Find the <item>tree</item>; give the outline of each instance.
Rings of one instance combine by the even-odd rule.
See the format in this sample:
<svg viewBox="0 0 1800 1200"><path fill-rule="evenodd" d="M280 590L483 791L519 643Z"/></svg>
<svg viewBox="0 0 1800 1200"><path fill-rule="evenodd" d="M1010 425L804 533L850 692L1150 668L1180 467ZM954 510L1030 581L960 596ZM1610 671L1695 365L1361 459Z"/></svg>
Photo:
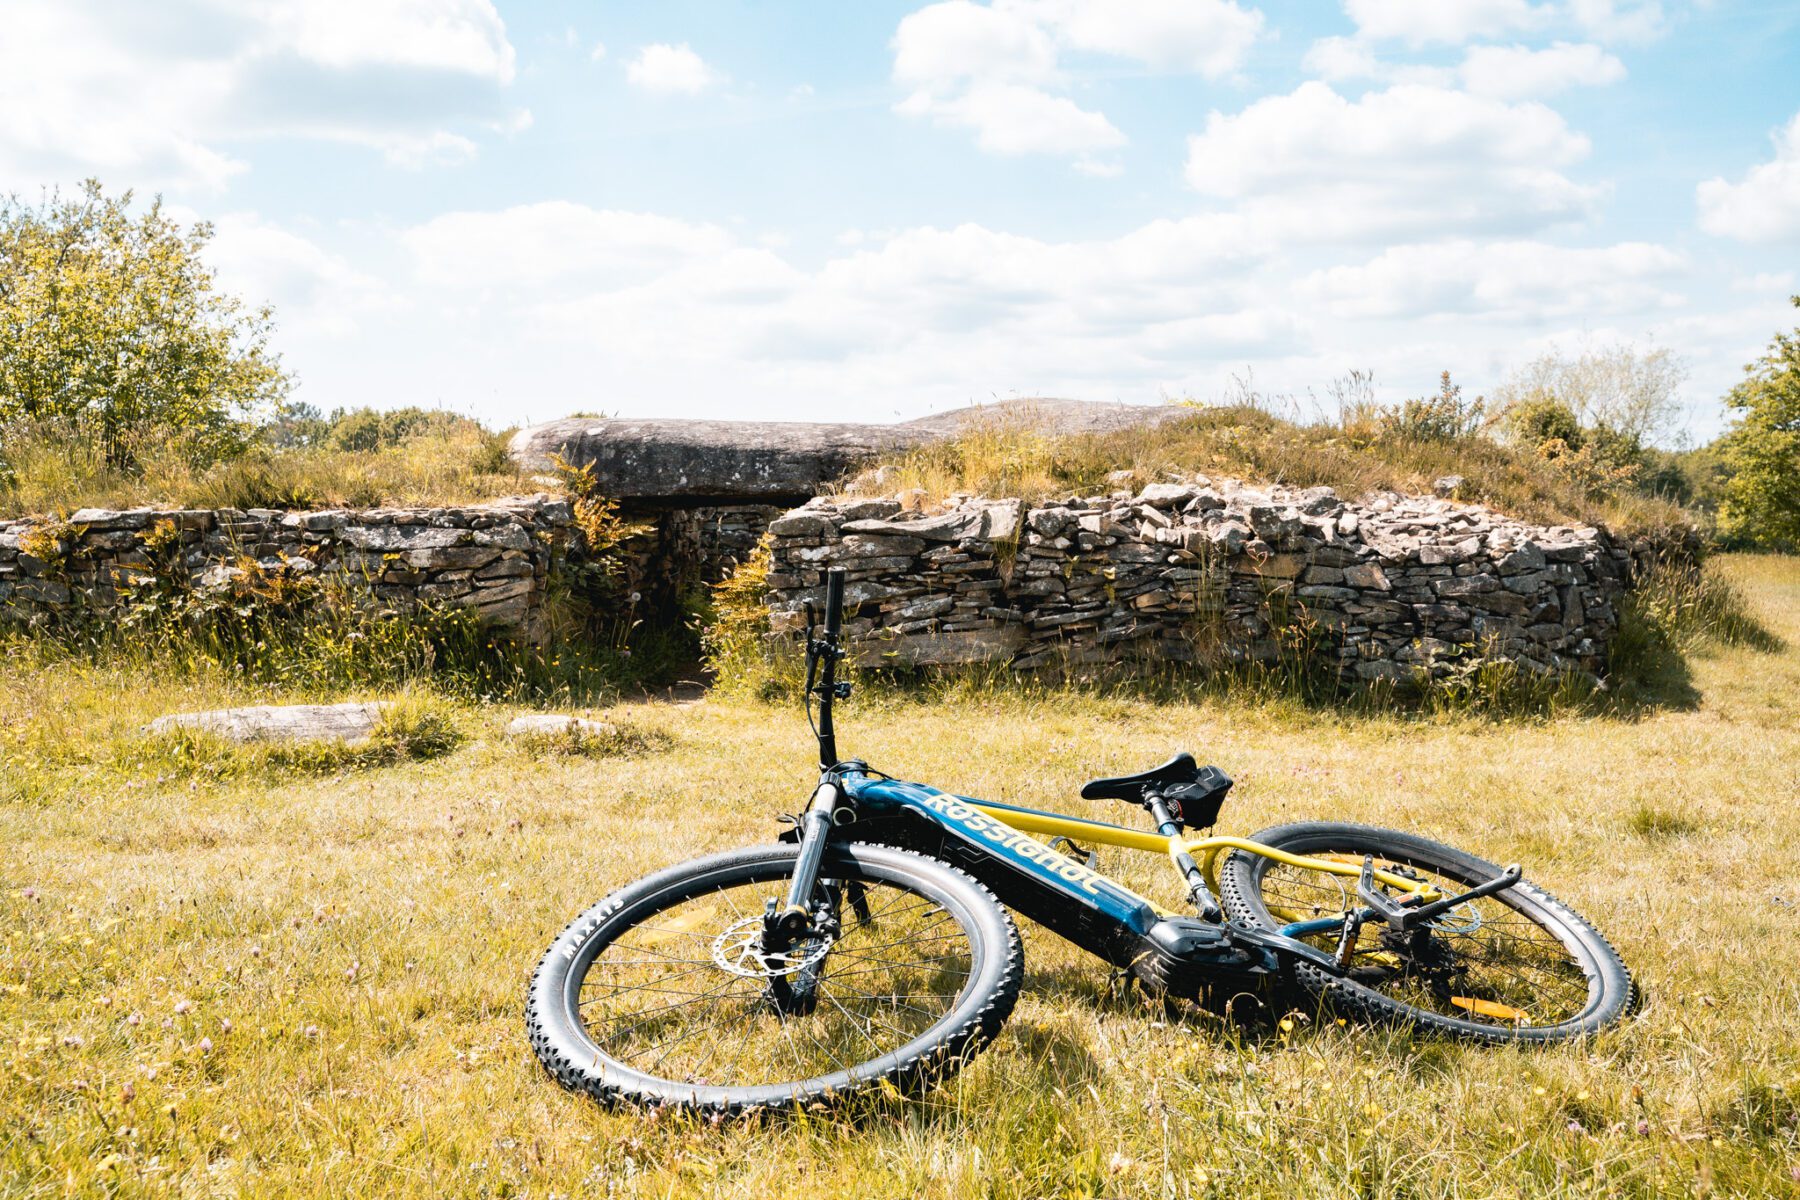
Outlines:
<svg viewBox="0 0 1800 1200"><path fill-rule="evenodd" d="M1789 333L1777 333L1764 357L1746 367L1746 377L1726 396L1725 403L1741 415L1719 443L1729 472L1720 517L1720 531L1730 541L1773 548L1791 548L1800 544L1800 327ZM1793 296L1793 303L1800 308L1800 296Z"/></svg>
<svg viewBox="0 0 1800 1200"><path fill-rule="evenodd" d="M1495 393L1496 409L1503 415L1515 406L1550 399L1568 408L1583 428L1605 428L1641 446L1676 433L1680 413L1679 392L1688 375L1686 362L1667 348L1642 349L1623 341L1570 356L1554 349L1518 370Z"/></svg>
<svg viewBox="0 0 1800 1200"><path fill-rule="evenodd" d="M143 438L175 439L201 457L218 458L241 444L243 422L269 411L285 396L292 382L267 344L274 325L269 307L251 308L217 289L215 274L200 257L213 231L203 222L184 231L163 213L160 197L134 218L131 192L108 198L97 181L88 180L74 199L54 194L37 206L0 198L0 423L23 420L63 422L99 439L110 462L127 467Z"/></svg>

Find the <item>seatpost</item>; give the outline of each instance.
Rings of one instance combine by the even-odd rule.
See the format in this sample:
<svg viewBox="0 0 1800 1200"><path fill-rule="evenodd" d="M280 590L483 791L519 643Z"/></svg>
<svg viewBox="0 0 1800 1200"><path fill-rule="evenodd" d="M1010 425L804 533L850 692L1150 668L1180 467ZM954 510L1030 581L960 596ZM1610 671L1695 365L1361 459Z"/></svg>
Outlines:
<svg viewBox="0 0 1800 1200"><path fill-rule="evenodd" d="M1190 899L1205 920L1217 922L1223 920L1223 914L1206 883L1203 872L1181 841L1183 825L1175 816L1160 793L1148 788L1144 794L1144 805L1157 825L1157 833L1169 839L1169 855L1188 884Z"/></svg>

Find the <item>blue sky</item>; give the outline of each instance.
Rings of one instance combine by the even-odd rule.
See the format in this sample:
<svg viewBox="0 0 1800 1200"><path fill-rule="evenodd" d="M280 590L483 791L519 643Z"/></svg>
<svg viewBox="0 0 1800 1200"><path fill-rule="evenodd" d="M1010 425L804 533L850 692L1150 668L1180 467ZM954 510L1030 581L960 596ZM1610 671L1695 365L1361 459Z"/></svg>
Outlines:
<svg viewBox="0 0 1800 1200"><path fill-rule="evenodd" d="M1043 394L1135 401L1227 395L1236 376L1306 401L1353 367L1371 370L1387 398L1428 391L1443 368L1478 393L1540 353L1627 341L1673 349L1687 361L1687 432L1704 440L1723 422L1718 398L1775 329L1794 323L1786 295L1800 289L1800 5L1667 0L1357 0L1252 4L1249 0L954 0L934 4L408 0L0 0L0 189L26 195L92 175L217 223L216 260L228 287L277 305L280 347L314 405L444 405L505 425L581 410L643 415L890 419L1003 396Z"/></svg>

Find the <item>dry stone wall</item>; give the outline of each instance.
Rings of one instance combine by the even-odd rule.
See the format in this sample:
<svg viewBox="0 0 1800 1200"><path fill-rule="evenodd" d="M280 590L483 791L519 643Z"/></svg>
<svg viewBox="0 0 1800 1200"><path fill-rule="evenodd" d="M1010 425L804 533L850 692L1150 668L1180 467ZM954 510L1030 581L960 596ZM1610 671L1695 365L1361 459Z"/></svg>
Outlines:
<svg viewBox="0 0 1800 1200"><path fill-rule="evenodd" d="M302 512L267 510L80 509L66 521L29 519L0 522L0 621L40 623L82 612L108 611L159 573L172 573L197 588L223 588L248 571L345 580L388 604L460 604L474 607L499 626L535 631L547 577L564 547L572 516L567 500L540 495L456 508L388 508Z"/></svg>
<svg viewBox="0 0 1800 1200"><path fill-rule="evenodd" d="M1482 507L1386 493L1348 504L1329 489L1256 488L1198 477L1110 495L1039 504L959 498L940 513L907 512L896 499L816 499L770 524L772 631L799 629L807 602L819 603L824 569L847 568L847 598L859 607L847 625L856 654L865 664L995 663L1030 672L1143 657L1184 662L1269 660L1289 651L1323 656L1345 680L1409 683L1450 673L1476 657L1508 659L1530 670L1601 675L1634 564L1633 551L1596 527L1533 527Z"/></svg>

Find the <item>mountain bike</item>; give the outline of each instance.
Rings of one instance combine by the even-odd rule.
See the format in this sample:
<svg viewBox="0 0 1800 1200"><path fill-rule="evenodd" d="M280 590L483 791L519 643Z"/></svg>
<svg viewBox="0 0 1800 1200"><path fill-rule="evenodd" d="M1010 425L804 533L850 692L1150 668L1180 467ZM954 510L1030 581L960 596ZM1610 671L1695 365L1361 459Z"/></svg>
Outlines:
<svg viewBox="0 0 1800 1200"><path fill-rule="evenodd" d="M843 647L843 571L827 572L823 632L808 613L805 704L819 747L820 778L804 810L776 843L685 861L620 889L572 921L545 954L530 984L526 1017L534 1051L555 1080L603 1100L728 1114L831 1101L869 1087L910 1089L951 1072L995 1037L1013 1008L1023 980L1023 946L1011 912L1024 915L1172 1000L1261 988L1299 988L1341 1015L1484 1043L1550 1043L1592 1034L1627 1014L1635 993L1623 961L1593 925L1521 874L1415 834L1330 821L1282 825L1248 837L1191 835L1214 825L1233 780L1183 753L1149 771L1086 783L1081 797L1119 801L1149 813L1150 830L953 795L838 756L832 706L852 691L836 674ZM1089 866L1095 845L1167 857L1191 911L1172 912Z"/></svg>

